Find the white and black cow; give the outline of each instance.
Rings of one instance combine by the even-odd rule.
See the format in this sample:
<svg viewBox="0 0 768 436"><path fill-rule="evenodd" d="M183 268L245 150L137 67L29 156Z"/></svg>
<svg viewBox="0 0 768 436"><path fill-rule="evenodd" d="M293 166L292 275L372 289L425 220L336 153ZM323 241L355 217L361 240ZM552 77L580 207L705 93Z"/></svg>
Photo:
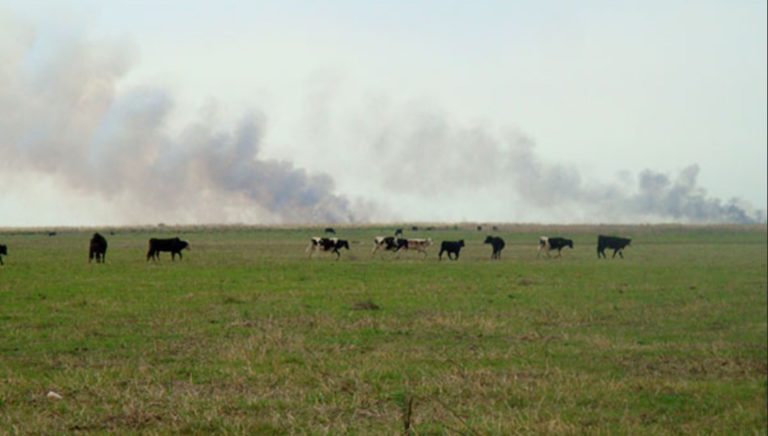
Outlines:
<svg viewBox="0 0 768 436"><path fill-rule="evenodd" d="M549 251L558 250L558 257L562 256L561 255L561 250L566 247L573 248L573 240L561 237L551 237L541 236L539 240L539 248L537 254L538 258L543 250L547 256L550 257Z"/></svg>
<svg viewBox="0 0 768 436"><path fill-rule="evenodd" d="M598 258L606 258L604 250L607 248L614 250L613 257L614 259L617 253L623 258L622 250L631 243L631 239L619 237L599 235L598 237L597 252Z"/></svg>
<svg viewBox="0 0 768 436"><path fill-rule="evenodd" d="M425 258L427 257L427 248L433 244L431 237L426 239L398 239L397 242L398 246L396 250L399 256L400 251L403 250L407 251L412 250L417 251L423 253Z"/></svg>
<svg viewBox="0 0 768 436"><path fill-rule="evenodd" d="M349 245L348 241L336 238L316 237L311 237L310 243L305 251L309 253L309 257L312 257L312 255L315 251L328 252L336 254L336 259L340 259L340 249L345 248L349 250Z"/></svg>
<svg viewBox="0 0 768 436"><path fill-rule="evenodd" d="M173 260L175 260L175 256L178 255L181 261L182 257L182 250L190 248L189 242L176 237L174 238L165 239L151 238L149 241L149 246L147 256L147 262L151 259L155 261L159 259L159 252L170 252Z"/></svg>
<svg viewBox="0 0 768 436"><path fill-rule="evenodd" d="M2 265L4 264L2 258L3 255L7 255L8 253L7 249L7 245L0 244L0 265Z"/></svg>
<svg viewBox="0 0 768 436"><path fill-rule="evenodd" d="M375 236L374 239L374 245L372 250L371 255L374 255L377 251L381 250L395 252L398 248L398 243L401 239L394 236Z"/></svg>

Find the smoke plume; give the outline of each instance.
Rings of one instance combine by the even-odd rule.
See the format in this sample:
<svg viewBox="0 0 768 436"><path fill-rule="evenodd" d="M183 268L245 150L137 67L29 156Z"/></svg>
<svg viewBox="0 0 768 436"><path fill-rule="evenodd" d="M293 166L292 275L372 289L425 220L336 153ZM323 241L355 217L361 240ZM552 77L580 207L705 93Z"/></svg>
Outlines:
<svg viewBox="0 0 768 436"><path fill-rule="evenodd" d="M539 216L553 213L561 219L585 222L621 221L626 222L750 223L765 223L765 213L736 198L726 202L710 196L697 183L700 168L695 164L686 167L675 176L647 169L634 176L625 171L619 173L612 182L599 181L586 176L574 165L546 162L537 154L534 141L520 132L512 131L496 134L492 129L483 127L463 127L437 112L400 108L378 116L375 123L364 128L363 136L369 138L370 153L377 156L378 177L382 185L393 191L407 190L410 194L426 198L445 196L447 192L461 192L463 197L472 199L482 190L492 190L498 202L506 202L514 207L537 210ZM616 167L605 169L614 173L620 169L620 161Z"/></svg>
<svg viewBox="0 0 768 436"><path fill-rule="evenodd" d="M79 37L41 34L18 26L0 46L0 170L5 173L46 174L71 191L99 195L109 206L117 209L124 222L149 222L165 220L172 222L350 222L364 218L347 199L334 193L334 181L327 175L310 173L287 162L259 158L265 122L261 113L245 115L237 127L229 131L217 127L213 106L204 108L199 120L174 134L168 124L174 109L173 99L165 90L150 87L121 90L120 81L131 71L131 50L114 44L100 45Z"/></svg>

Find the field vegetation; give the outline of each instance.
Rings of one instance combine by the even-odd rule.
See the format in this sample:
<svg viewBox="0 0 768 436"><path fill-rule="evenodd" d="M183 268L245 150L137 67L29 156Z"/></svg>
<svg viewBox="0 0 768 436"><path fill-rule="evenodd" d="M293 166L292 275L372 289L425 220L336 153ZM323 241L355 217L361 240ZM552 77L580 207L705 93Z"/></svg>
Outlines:
<svg viewBox="0 0 768 436"><path fill-rule="evenodd" d="M94 229L56 229L55 237L41 230L0 229L0 241L10 248L0 272L0 433L17 434L93 432L106 433L140 433L525 434L537 433L702 434L766 434L768 375L767 242L765 226L570 226L500 225L499 231L477 231L474 225L435 225L433 231L405 229L406 236L467 241L459 261L438 261L436 245L425 260L417 253L370 255L374 235L391 235L396 226L335 228L351 245L338 262L328 254L308 259L304 251L310 236L321 235L321 228L175 227L99 229L110 241L105 265L87 263L88 240ZM178 236L192 243L183 260L172 262L166 253L158 263L145 261L148 238ZM597 260L595 244L598 232L634 238L623 259ZM546 234L573 237L576 246L558 259L536 258L538 236ZM508 242L500 261L490 261L491 246L481 244L487 234L501 235ZM46 397L51 390L63 398Z"/></svg>

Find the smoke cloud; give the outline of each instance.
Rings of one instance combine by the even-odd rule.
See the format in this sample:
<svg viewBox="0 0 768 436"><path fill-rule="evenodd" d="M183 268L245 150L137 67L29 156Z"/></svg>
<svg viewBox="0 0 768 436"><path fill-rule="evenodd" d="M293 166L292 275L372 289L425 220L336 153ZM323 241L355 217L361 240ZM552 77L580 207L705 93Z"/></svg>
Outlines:
<svg viewBox="0 0 768 436"><path fill-rule="evenodd" d="M401 108L378 116L376 124L367 126L362 134L370 139L370 153L377 156L378 177L382 186L393 191L407 191L414 195L427 198L445 196L447 192L461 192L463 196L470 199L482 190L492 190L499 201L506 202L516 208L534 209L541 214L553 213L560 218L586 222L619 221L626 222L751 223L765 223L765 213L736 198L726 201L711 197L698 184L699 167L695 164L686 167L674 176L647 168L636 176L621 170L621 161L612 168L605 168L606 172L617 173L613 182L599 181L586 176L574 165L546 162L537 154L534 141L518 131L497 133L486 127L457 127L457 123L434 111L421 111Z"/></svg>
<svg viewBox="0 0 768 436"><path fill-rule="evenodd" d="M229 131L217 127L215 105L204 106L199 120L174 134L168 124L174 109L173 99L165 90L151 87L121 90L120 82L129 73L132 62L132 49L114 44L96 44L78 36L47 34L16 26L0 46L0 167L3 173L43 174L54 177L61 186L83 194L97 194L111 207L118 209L124 223L165 221L177 223L190 222L250 222L273 223L300 222L352 222L366 219L364 208L335 193L333 180L328 175L311 173L288 162L259 158L266 120L259 112L244 116L237 127Z"/></svg>
<svg viewBox="0 0 768 436"><path fill-rule="evenodd" d="M45 175L71 193L100 198L120 216L119 224L156 222L183 223L345 223L396 218L396 214L419 208L434 211L429 220L445 219L446 209L460 209L471 216L481 204L481 192L507 207L494 211L508 221L521 218L515 211L534 210L534 220L546 215L570 222L628 222L765 223L765 214L736 199L725 201L711 197L698 184L699 166L691 165L674 175L648 169L636 175L623 171L612 182L597 181L569 163L547 162L538 155L534 141L519 131L498 132L486 127L466 127L435 111L401 108L355 111L355 126L344 126L352 137L331 138L331 143L354 144L354 149L344 150L346 159L329 158L321 164L372 189L367 197L380 195L376 205L337 194L334 180L326 174L310 172L289 162L262 158L266 117L259 112L246 114L233 129L221 128L214 103L203 106L197 120L178 130L170 126L175 107L171 94L160 87L137 87L125 90L121 83L130 73L135 51L119 44L98 44L76 35L43 34L0 18L0 26L10 38L0 39L0 170L7 175ZM323 125L336 123L334 114L317 114ZM337 155L342 144L320 151L326 155ZM618 172L623 164L619 162L605 171Z"/></svg>

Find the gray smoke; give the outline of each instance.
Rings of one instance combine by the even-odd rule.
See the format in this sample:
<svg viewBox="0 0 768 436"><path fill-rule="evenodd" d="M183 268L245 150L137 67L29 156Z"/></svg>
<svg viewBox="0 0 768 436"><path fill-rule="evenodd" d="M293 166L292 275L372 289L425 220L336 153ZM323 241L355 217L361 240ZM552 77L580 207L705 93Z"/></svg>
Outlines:
<svg viewBox="0 0 768 436"><path fill-rule="evenodd" d="M4 173L45 174L67 189L101 196L108 205L119 210L126 223L163 221L176 222L350 222L364 218L346 198L335 194L333 180L327 175L310 173L287 162L259 158L264 130L264 117L257 113L246 115L232 132L217 127L214 108L207 107L197 121L175 134L168 125L174 109L173 100L166 90L155 88L120 89L121 80L130 72L132 50L114 45L100 45L76 36L40 34L17 25L0 46L0 168Z"/></svg>
<svg viewBox="0 0 768 436"><path fill-rule="evenodd" d="M498 134L488 128L479 127L463 128L434 112L405 109L380 117L380 121L367 127L363 135L370 138L370 152L376 155L382 185L393 191L407 190L423 197L441 196L448 192L463 192L468 199L484 188L499 192L498 200L522 208L539 210L538 216L552 212L566 219L588 222L622 221L627 222L649 222L670 221L696 223L765 223L765 212L755 209L736 198L726 202L710 196L696 183L700 168L694 164L685 168L675 177L648 168L635 177L625 171L618 175L613 182L598 181L585 176L577 167L567 164L546 162L536 153L534 141L525 135L515 131Z"/></svg>

